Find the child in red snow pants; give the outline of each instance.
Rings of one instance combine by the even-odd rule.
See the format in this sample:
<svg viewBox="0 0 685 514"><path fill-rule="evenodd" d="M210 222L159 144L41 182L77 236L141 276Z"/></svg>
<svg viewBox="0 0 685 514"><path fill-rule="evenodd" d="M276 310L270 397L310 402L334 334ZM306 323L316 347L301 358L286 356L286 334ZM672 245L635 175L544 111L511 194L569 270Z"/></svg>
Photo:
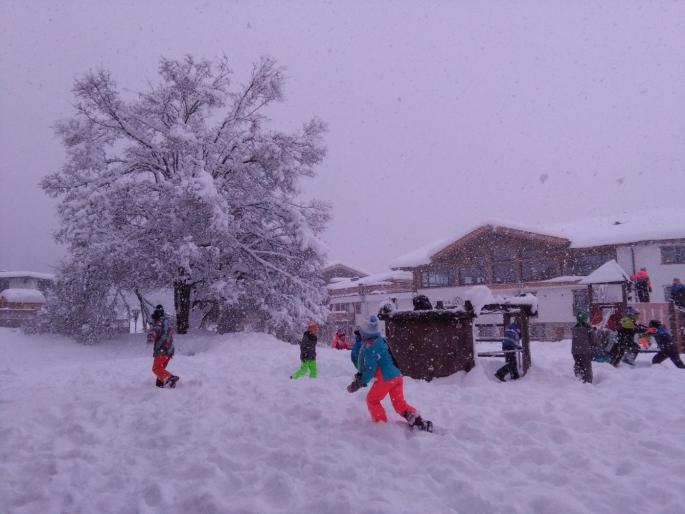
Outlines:
<svg viewBox="0 0 685 514"><path fill-rule="evenodd" d="M165 369L171 359L170 355L161 355L153 358L153 362L152 371L163 384L166 379L173 375Z"/></svg>
<svg viewBox="0 0 685 514"><path fill-rule="evenodd" d="M381 401L385 396L389 394L393 408L399 414L404 417L405 412L417 413L416 409L405 401L403 393L403 376L401 375L386 381L382 379L380 372L376 373L376 380L369 391L366 400L369 411L374 422L387 422L387 417Z"/></svg>

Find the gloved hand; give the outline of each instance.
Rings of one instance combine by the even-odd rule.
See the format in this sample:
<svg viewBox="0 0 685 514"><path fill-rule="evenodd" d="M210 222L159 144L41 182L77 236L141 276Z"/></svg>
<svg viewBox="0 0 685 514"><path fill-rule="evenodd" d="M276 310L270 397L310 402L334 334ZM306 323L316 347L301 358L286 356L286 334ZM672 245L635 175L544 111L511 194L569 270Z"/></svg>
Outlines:
<svg viewBox="0 0 685 514"><path fill-rule="evenodd" d="M358 376L355 376L355 378L352 383L347 386L347 390L349 393L353 393L360 389L360 388L365 386L361 380Z"/></svg>

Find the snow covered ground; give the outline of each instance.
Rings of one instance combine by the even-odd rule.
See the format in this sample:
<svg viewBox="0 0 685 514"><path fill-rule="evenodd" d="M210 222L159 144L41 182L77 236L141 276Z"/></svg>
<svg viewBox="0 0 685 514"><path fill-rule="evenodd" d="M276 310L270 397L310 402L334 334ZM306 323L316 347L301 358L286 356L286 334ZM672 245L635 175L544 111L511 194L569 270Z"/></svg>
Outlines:
<svg viewBox="0 0 685 514"><path fill-rule="evenodd" d="M533 368L522 381L502 384L491 376L501 359L482 359L474 370L429 383L406 379L406 398L444 431L440 434L411 433L398 423L372 425L364 401L366 389L351 395L344 390L354 374L348 352L322 347L318 350L319 379L288 380L299 364L298 348L265 335L248 333L223 336L201 333L177 337L178 354L169 368L182 377L177 390L159 390L150 371L151 351L139 334L87 348L57 337L27 336L14 329L0 329L0 512L5 513L396 513L682 513L685 509L685 413L683 409L685 373L668 362L654 367L641 355L637 367L616 369L595 362L595 385L585 385L573 380L569 343L533 343Z"/></svg>

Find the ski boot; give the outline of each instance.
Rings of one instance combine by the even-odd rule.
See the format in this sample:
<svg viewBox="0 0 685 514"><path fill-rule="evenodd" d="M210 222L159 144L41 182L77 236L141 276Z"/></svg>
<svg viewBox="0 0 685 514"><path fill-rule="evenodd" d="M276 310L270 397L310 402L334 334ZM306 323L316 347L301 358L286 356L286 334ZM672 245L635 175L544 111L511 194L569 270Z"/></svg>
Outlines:
<svg viewBox="0 0 685 514"><path fill-rule="evenodd" d="M423 420L421 416L414 412L405 411L403 415L407 421L408 425L412 430L416 428L420 430L429 432L433 432L433 426L432 422L427 420Z"/></svg>
<svg viewBox="0 0 685 514"><path fill-rule="evenodd" d="M164 388L164 382L163 382L158 378L157 378L155 383L156 387L160 388Z"/></svg>
<svg viewBox="0 0 685 514"><path fill-rule="evenodd" d="M164 385L169 387L170 388L175 388L176 384L180 377L172 375L168 377L164 383Z"/></svg>

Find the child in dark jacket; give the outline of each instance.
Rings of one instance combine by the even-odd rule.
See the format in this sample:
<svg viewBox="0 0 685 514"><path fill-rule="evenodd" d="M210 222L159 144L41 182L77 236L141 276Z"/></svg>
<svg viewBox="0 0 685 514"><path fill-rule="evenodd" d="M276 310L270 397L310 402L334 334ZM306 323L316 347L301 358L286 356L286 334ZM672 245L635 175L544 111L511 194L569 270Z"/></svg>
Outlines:
<svg viewBox="0 0 685 514"><path fill-rule="evenodd" d="M173 357L175 350L173 342L173 326L166 316L162 305L157 305L151 316L151 327L147 335L147 342L153 345L153 363L152 370L156 377L156 386L161 388L165 387L174 388L179 377L172 374L166 370L167 365Z"/></svg>
<svg viewBox="0 0 685 514"><path fill-rule="evenodd" d="M594 333L592 328L588 323L588 317L587 313L581 311L576 314L577 323L572 329L572 346L571 350L574 361L574 372L576 377L587 383L592 383L593 376L592 369L593 341Z"/></svg>
<svg viewBox="0 0 685 514"><path fill-rule="evenodd" d="M403 377L401 372L395 364L386 342L381 336L378 324L378 319L375 315L371 315L368 321L362 324L359 329L361 338L360 349L357 365L359 371L354 380L347 388L348 392L352 393L365 386L373 379L375 380L367 396L367 407L374 422L387 422L387 415L381 403L382 399L389 394L392 405L396 412L405 418L410 427L415 427L421 430L432 431L432 423L422 419L415 408L405 401L403 389Z"/></svg>
<svg viewBox="0 0 685 514"><path fill-rule="evenodd" d="M317 374L316 357L317 334L318 326L313 322L308 325L307 331L304 332L300 345L300 353L301 365L299 369L290 376L291 379L296 379L304 375L308 372L309 374L309 378L316 378Z"/></svg>
<svg viewBox="0 0 685 514"><path fill-rule="evenodd" d="M680 358L678 351L668 330L659 320L651 320L647 329L647 333L651 334L655 339L659 348L659 352L652 358L652 364L658 364L669 358L677 368L685 368L685 365Z"/></svg>
<svg viewBox="0 0 685 514"><path fill-rule="evenodd" d="M496 378L503 382L505 381L505 376L510 373L512 381L520 378L517 365L516 350L520 350L523 348L519 345L520 335L520 330L516 321L512 321L506 329L502 343L502 349L505 353L505 365L500 368L495 374Z"/></svg>

